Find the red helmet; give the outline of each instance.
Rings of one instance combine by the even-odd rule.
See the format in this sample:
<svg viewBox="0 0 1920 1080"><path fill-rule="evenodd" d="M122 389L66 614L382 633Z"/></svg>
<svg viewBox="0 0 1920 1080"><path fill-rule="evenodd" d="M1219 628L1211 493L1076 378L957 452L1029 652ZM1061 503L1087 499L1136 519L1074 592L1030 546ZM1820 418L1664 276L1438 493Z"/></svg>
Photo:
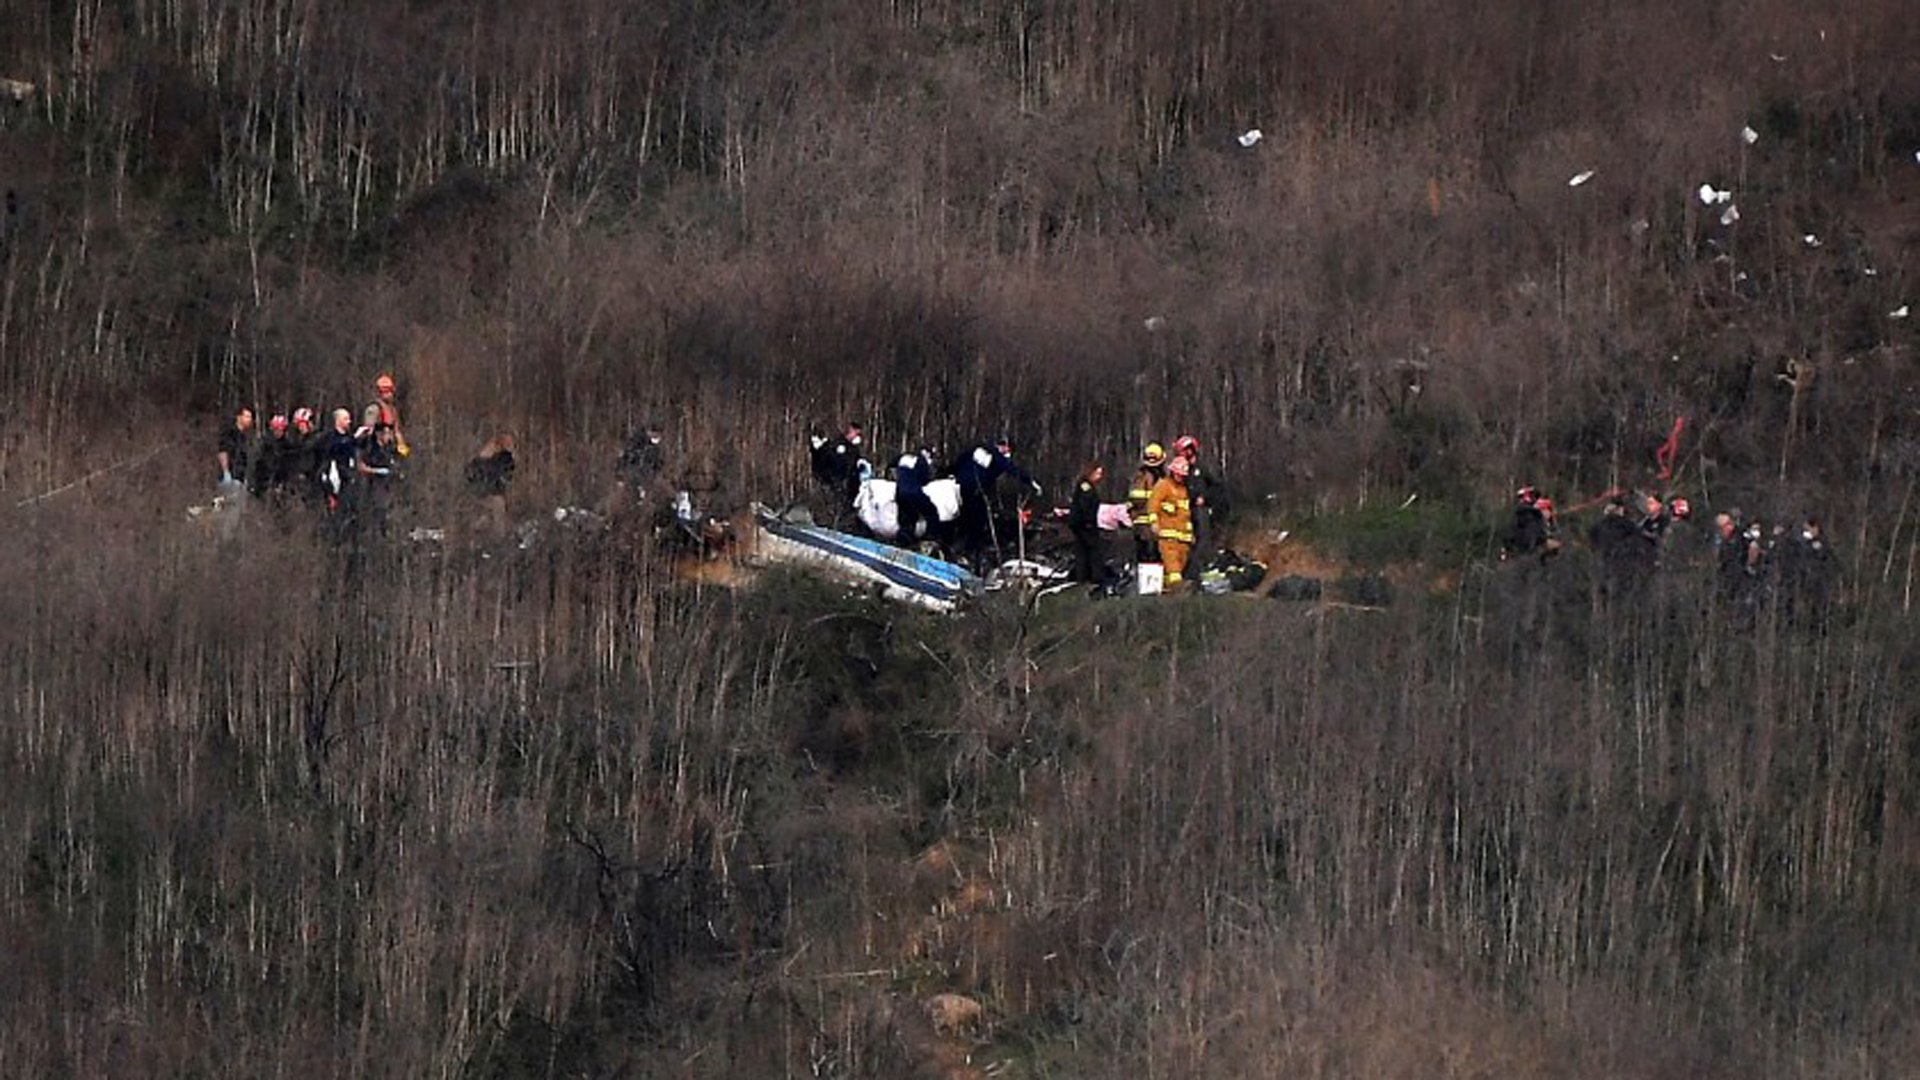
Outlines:
<svg viewBox="0 0 1920 1080"><path fill-rule="evenodd" d="M1686 499L1675 497L1668 506L1673 517L1677 519L1685 519L1690 517L1691 511L1690 505Z"/></svg>
<svg viewBox="0 0 1920 1080"><path fill-rule="evenodd" d="M1175 440L1174 449L1176 456L1187 457L1196 457L1200 449L1200 443L1196 438L1190 435L1182 435Z"/></svg>
<svg viewBox="0 0 1920 1080"><path fill-rule="evenodd" d="M1543 515L1552 513L1554 509L1554 504L1549 498L1543 497L1538 497L1530 504Z"/></svg>
<svg viewBox="0 0 1920 1080"><path fill-rule="evenodd" d="M276 435L283 434L287 431L289 424L289 420L287 416L283 414L277 414L271 417L269 424L269 430Z"/></svg>
<svg viewBox="0 0 1920 1080"><path fill-rule="evenodd" d="M1524 505L1535 505L1539 498L1537 490L1530 486L1523 486L1517 490L1515 497L1518 502Z"/></svg>

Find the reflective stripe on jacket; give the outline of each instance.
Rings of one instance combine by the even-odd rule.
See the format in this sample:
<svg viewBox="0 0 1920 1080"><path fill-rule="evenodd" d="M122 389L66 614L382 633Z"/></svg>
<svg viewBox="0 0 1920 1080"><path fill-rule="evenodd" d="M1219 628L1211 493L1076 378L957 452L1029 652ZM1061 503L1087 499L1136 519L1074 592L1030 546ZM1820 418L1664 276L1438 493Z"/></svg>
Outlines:
<svg viewBox="0 0 1920 1080"><path fill-rule="evenodd" d="M1158 536L1163 539L1192 543L1194 538L1191 501L1188 488L1176 478L1169 476L1160 480L1151 491L1149 501L1152 523Z"/></svg>
<svg viewBox="0 0 1920 1080"><path fill-rule="evenodd" d="M1155 518L1150 503L1153 489L1162 477L1159 469L1143 466L1135 475L1128 497L1132 525L1151 527Z"/></svg>

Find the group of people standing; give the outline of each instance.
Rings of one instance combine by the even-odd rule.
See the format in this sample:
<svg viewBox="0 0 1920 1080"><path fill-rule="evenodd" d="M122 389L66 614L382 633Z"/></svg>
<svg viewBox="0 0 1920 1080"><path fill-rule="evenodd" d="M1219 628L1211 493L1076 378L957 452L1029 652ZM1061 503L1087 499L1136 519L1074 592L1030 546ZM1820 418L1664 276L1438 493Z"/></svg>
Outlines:
<svg viewBox="0 0 1920 1080"><path fill-rule="evenodd" d="M1045 490L1015 459L1013 442L1004 436L979 441L951 460L944 471L938 468L938 450L929 442L921 442L897 456L892 467L898 523L894 541L910 548L930 534L944 541L956 557L969 560L1000 545L1000 527L993 505L995 491L1002 478L1011 478L1039 497ZM811 469L827 500L830 520L839 525L856 498L861 481L875 472L866 455L864 431L856 422L835 438L816 432L809 437ZM947 528L927 490L940 477L950 477L957 486L960 498L957 518Z"/></svg>
<svg viewBox="0 0 1920 1080"><path fill-rule="evenodd" d="M1144 446L1126 504L1107 504L1101 494L1107 470L1101 462L1086 462L1077 475L1065 519L1074 544L1073 580L1104 585L1109 577L1103 534L1116 529L1132 530L1136 572L1151 592L1156 581L1163 590L1176 591L1185 585L1196 548L1204 548L1225 496L1214 475L1200 464L1201 443L1189 434L1174 440L1171 453L1158 441ZM1004 554L1007 540L1025 523L1017 517L1003 523L995 511L995 492L1003 477L1015 481L1034 497L1044 494L1044 487L1017 462L1012 440L1000 437L974 442L940 469L938 451L930 442L917 443L894 459L891 468L897 515L894 543L911 548L927 537L939 539L952 557L971 562L990 549ZM832 524L843 526L863 480L875 473L866 456L865 434L860 424L849 424L838 437L815 431L809 440L811 466ZM928 487L942 476L954 480L960 499L957 518L944 528ZM1119 513L1118 519L1103 515L1103 507Z"/></svg>
<svg viewBox="0 0 1920 1080"><path fill-rule="evenodd" d="M1598 558L1608 589L1634 589L1671 560L1693 568L1713 568L1722 597L1739 612L1750 614L1764 602L1777 599L1792 612L1823 609L1839 568L1819 518L1808 514L1793 528L1746 517L1738 508L1719 512L1705 532L1692 528L1692 507L1684 497L1610 491L1596 502L1604 502L1602 516L1587 529L1587 540ZM1549 561L1563 551L1559 515L1552 500L1530 486L1516 491L1513 518L1503 542L1503 558L1523 557Z"/></svg>
<svg viewBox="0 0 1920 1080"><path fill-rule="evenodd" d="M1211 543L1211 528L1224 507L1218 480L1200 463L1200 442L1192 435L1182 435L1174 440L1171 456L1159 441L1144 445L1127 497L1133 534L1136 571L1149 590L1157 566L1163 590L1176 592L1184 589L1195 550Z"/></svg>
<svg viewBox="0 0 1920 1080"><path fill-rule="evenodd" d="M271 415L262 433L252 406L241 406L219 436L215 455L218 471L217 494L229 505L262 499L280 505L306 505L323 511L340 527L363 521L383 530L402 463L411 453L401 422L396 383L392 376L384 373L374 381L376 399L361 412L357 426L353 411L342 406L331 411L326 429L319 428L317 410L306 406Z"/></svg>

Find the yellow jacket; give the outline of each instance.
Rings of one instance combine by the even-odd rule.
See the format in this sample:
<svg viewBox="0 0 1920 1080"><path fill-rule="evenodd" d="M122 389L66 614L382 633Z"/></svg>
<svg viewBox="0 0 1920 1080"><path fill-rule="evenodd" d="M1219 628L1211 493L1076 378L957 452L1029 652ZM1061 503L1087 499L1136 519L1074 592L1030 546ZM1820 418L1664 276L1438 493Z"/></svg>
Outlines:
<svg viewBox="0 0 1920 1080"><path fill-rule="evenodd" d="M1156 535L1162 539L1192 543L1194 539L1190 494L1186 484L1169 474L1160 480L1151 490L1149 506Z"/></svg>
<svg viewBox="0 0 1920 1080"><path fill-rule="evenodd" d="M1151 527L1154 517L1151 502L1152 491L1162 475L1162 469L1143 465L1135 474L1129 493L1131 524L1137 527Z"/></svg>

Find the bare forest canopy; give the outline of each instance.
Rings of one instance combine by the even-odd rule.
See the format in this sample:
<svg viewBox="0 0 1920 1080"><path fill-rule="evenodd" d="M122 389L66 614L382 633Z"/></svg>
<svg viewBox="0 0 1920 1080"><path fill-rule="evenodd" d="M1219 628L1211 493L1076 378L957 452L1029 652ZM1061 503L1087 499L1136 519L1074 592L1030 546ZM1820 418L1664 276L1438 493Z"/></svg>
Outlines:
<svg viewBox="0 0 1920 1080"><path fill-rule="evenodd" d="M915 1077L1898 1076L1920 1049L1920 633L1913 618L1920 425L1920 24L1910 0L1162 0L768 0L0 0L0 1075ZM422 502L457 490L459 462L491 434L518 436L520 492L547 508L595 497L631 424L663 422L675 467L774 503L803 488L807 428L860 420L876 453L1005 432L1050 483L1091 458L1129 462L1143 439L1193 431L1252 506L1401 535L1428 506L1483 521L1520 481L1572 498L1649 480L1656 446L1687 416L1675 485L1700 507L1828 516L1845 571L1831 609L1730 614L1707 576L1665 572L1633 598L1593 585L1585 552L1521 568L1432 555L1441 524L1410 538L1450 587L1376 611L1216 597L912 615L778 574L738 592L676 581L660 552L617 531L520 553L341 551L264 515L223 544L179 519L212 484L215 429L235 406L361 405L380 370L399 376ZM22 511L15 504L120 460L142 463Z"/></svg>
<svg viewBox="0 0 1920 1080"><path fill-rule="evenodd" d="M398 369L415 419L457 445L498 426L521 430L563 484L576 440L598 455L638 415L662 412L706 464L755 491L797 476L793 439L811 421L864 420L877 444L1008 429L1067 468L1177 428L1211 434L1232 476L1297 501L1384 487L1451 494L1518 475L1581 490L1632 478L1678 413L1703 434L1691 472L1735 489L1914 472L1915 325L1890 315L1916 298L1920 40L1902 3L1265 3L453 3L92 1L15 5L0 40L0 70L18 89L0 107L0 180L10 192L0 338L9 415L0 479L10 489L67 475L50 450L128 423L209 426L225 408L361 393L373 370ZM1737 223L1695 198L1702 184L1733 192Z"/></svg>

